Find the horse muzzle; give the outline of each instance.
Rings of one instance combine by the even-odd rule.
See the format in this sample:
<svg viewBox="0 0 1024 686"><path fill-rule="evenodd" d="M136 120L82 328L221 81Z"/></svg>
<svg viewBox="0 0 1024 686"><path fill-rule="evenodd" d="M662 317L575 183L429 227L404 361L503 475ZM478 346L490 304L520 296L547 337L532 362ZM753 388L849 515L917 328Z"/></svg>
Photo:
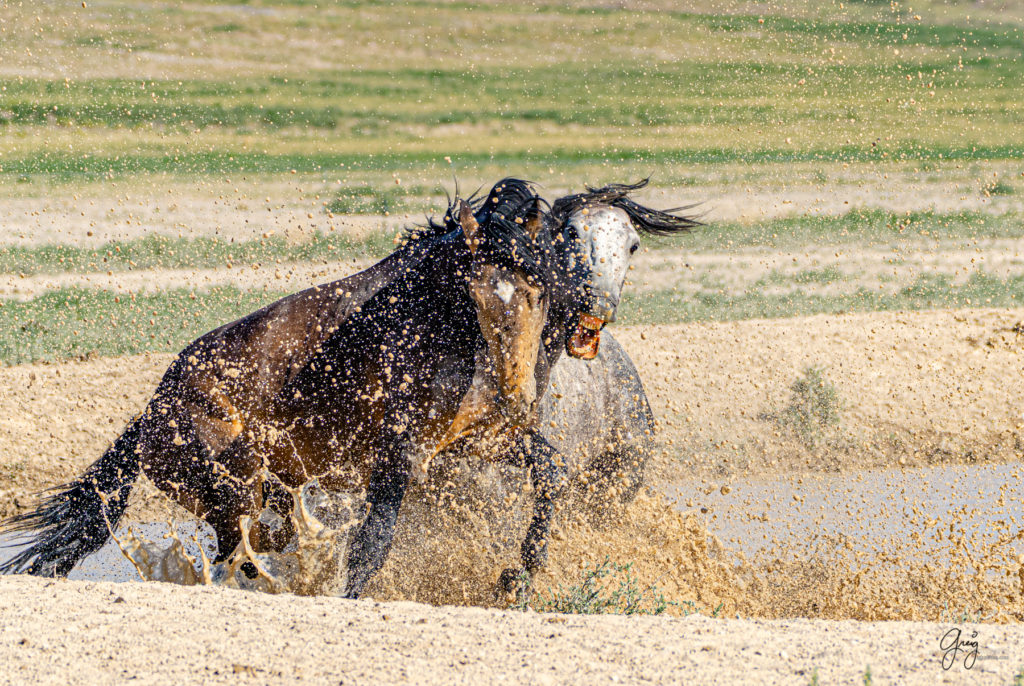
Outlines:
<svg viewBox="0 0 1024 686"><path fill-rule="evenodd" d="M590 315L600 319L605 323L611 323L616 321L616 313L618 301L606 296L602 296L594 299L594 303L590 309Z"/></svg>
<svg viewBox="0 0 1024 686"><path fill-rule="evenodd" d="M606 323L604 319L587 313L581 313L575 326L566 341L566 349L568 354L573 357L586 360L593 360L599 352L600 334L601 329Z"/></svg>

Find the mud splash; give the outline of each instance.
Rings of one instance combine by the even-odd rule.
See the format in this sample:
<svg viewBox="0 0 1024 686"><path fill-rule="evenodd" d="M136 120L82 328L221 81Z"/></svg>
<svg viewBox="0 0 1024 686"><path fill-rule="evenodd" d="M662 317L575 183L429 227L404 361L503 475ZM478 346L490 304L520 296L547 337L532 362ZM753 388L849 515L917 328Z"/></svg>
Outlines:
<svg viewBox="0 0 1024 686"><path fill-rule="evenodd" d="M977 621L1003 622L1024 620L1024 555L1020 554L1024 533L1009 521L988 529L972 529L950 512L950 518L909 520L916 533L905 538L896 550L838 534L818 533L808 547L779 544L749 558L709 533L707 517L698 509L682 510L665 496L649 492L626 504L576 493L562 506L553 529L549 561L532 585L539 592L579 584L582 569L593 569L605 560L629 564L641 588L662 594L672 615L695 611L729 617L952 621L964 617ZM527 526L530 498L525 480L495 478L494 474L471 477L472 469L467 469L444 485L411 493L403 512L391 557L367 590L374 598L432 603L506 607L511 599L494 594L497 578L504 568L516 565L519 544ZM890 505L890 516L900 516L904 503Z"/></svg>
<svg viewBox="0 0 1024 686"><path fill-rule="evenodd" d="M708 517L697 509L682 510L665 496L647 491L628 504L575 491L563 503L551 535L549 561L531 585L538 594L579 584L582 569L592 569L606 560L629 564L641 591L660 594L668 604L668 615L695 612L729 617L960 621L1024 621L1024 532L1012 525L979 530L930 519L911 521L919 533L906 537L895 550L868 544L854 537L823 532L804 548L778 544L749 558L710 533ZM501 570L517 565L519 546L529 522L531 498L528 479L519 470L461 463L441 478L414 484L404 502L389 560L367 587L365 595L380 600L407 600L439 605L508 607L515 599L495 592ZM203 551L190 555L179 536L168 536L170 543L145 542L134 535L120 536L119 545L143 578L185 584L217 584L269 593L336 594L344 585L348 532L359 523L363 511L358 497L326 493L313 482L291 492L295 505L290 515L298 535L283 553L255 553L246 538L225 564L213 565ZM238 568L251 560L260 574L251 581Z"/></svg>
<svg viewBox="0 0 1024 686"><path fill-rule="evenodd" d="M112 537L123 555L133 566L143 580L168 582L183 585L217 585L268 593L291 593L297 595L338 595L344 587L346 579L346 557L348 532L361 521L361 497L350 494L332 494L322 489L315 479L296 489L279 484L292 496L293 507L288 516L295 535L282 552L256 552L250 541L253 522L248 516L241 519L242 540L234 552L221 563L212 563L199 539L199 533L194 534L189 547L197 550L196 554L190 554L177 529L171 521L163 544L140 535L131 527L119 536L112 532ZM265 508L258 517L264 525L275 531L286 524L280 515ZM240 568L250 562L258 572L251 580Z"/></svg>

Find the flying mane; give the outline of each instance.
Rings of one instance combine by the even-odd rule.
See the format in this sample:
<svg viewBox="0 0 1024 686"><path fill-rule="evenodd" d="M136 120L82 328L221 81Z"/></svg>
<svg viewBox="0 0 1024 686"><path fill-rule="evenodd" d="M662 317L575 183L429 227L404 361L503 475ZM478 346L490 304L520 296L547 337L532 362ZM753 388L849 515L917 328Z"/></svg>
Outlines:
<svg viewBox="0 0 1024 686"><path fill-rule="evenodd" d="M694 215L675 214L692 208L697 205L689 205L663 210L658 210L641 205L628 197L631 193L648 185L649 177L634 184L611 184L598 188L587 187L587 192L562 197L555 201L551 208L550 217L558 224L562 224L575 212L588 206L604 205L619 208L626 212L638 231L652 235L670 235L689 232L693 228L702 224Z"/></svg>
<svg viewBox="0 0 1024 686"><path fill-rule="evenodd" d="M532 182L514 178L506 178L494 185L485 198L475 193L468 199L481 230L481 249L489 251L497 262L504 261L522 269L530 276L544 279L550 252L550 235L542 231L535 240L526 232L526 222L538 213L545 219L541 206L545 203L535 191ZM425 225L414 227L405 233L406 248L415 248L426 242L451 239L462 232L455 218L458 197L451 199L442 220L430 217Z"/></svg>

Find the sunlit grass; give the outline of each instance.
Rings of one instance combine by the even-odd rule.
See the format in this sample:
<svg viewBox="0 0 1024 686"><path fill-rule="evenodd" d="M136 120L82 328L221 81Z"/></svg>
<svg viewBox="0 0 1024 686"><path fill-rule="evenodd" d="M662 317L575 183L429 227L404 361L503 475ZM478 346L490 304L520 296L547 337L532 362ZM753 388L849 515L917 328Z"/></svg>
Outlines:
<svg viewBox="0 0 1024 686"><path fill-rule="evenodd" d="M219 287L196 294L186 289L131 296L119 295L105 290L70 288L52 290L27 302L3 301L0 310L0 360L7 364L17 364L40 360L62 359L91 354L114 356L150 351L174 351L203 333L257 309L283 295L241 290L230 287Z"/></svg>
<svg viewBox="0 0 1024 686"><path fill-rule="evenodd" d="M716 321L803 316L822 313L837 314L853 312L943 309L956 309L970 307L1020 307L1024 302L1024 275L1003 278L977 271L964 282L955 282L949 274L923 274L912 283L895 292L859 287L848 291L826 294L810 293L798 288L771 293L756 288L739 294L710 291L688 293L681 290L648 291L643 293L625 292L620 312L620 321L629 324L664 324L695 321Z"/></svg>
<svg viewBox="0 0 1024 686"><path fill-rule="evenodd" d="M402 6L406 21L395 23L388 3L352 2L320 6L274 2L266 13L207 3L119 6L70 11L60 25L48 26L53 47L21 65L25 51L36 50L35 16L15 8L0 53L7 74L0 97L0 175L68 182L143 174L210 175L352 168L442 172L448 155L459 165L584 164L790 164L808 161L978 160L1019 158L1024 150L1024 102L1012 95L1024 90L1021 27L971 21L952 9L949 22L930 4L923 19L883 4L851 3L825 11L800 1L790 9L737 3L696 3L686 12L664 4L647 13L592 4L518 6L494 3L416 2ZM45 78L49 63L77 65L74 80L55 66Z"/></svg>
<svg viewBox="0 0 1024 686"><path fill-rule="evenodd" d="M342 233L317 233L300 243L293 243L276 236L249 241L231 242L215 238L173 238L161 235L152 235L137 240L111 242L95 248L83 248L69 245L11 246L0 247L0 272L29 275L42 273L49 274L73 272L120 271L135 269L178 269L222 267L232 263L243 264L285 262L302 262L318 259L336 260L357 257L382 257L394 249L393 235L378 232L355 238Z"/></svg>
<svg viewBox="0 0 1024 686"><path fill-rule="evenodd" d="M55 289L29 301L3 300L0 309L0 361L9 364L66 358L89 354L122 355L148 351L177 351L200 334L231 321L283 296L283 292L247 291L225 286L199 291L179 289L126 296L103 290L74 288ZM782 293L767 293L757 290L735 295L710 292L687 293L676 290L635 293L627 291L620 309L619 323L626 325L791 317L823 313L989 307L1019 307L1024 301L1024 276L1002 278L978 271L965 282L954 283L951 275L927 274L894 293L863 288L827 295L806 293L798 289Z"/></svg>
<svg viewBox="0 0 1024 686"><path fill-rule="evenodd" d="M875 209L860 209L837 215L817 215L780 218L748 224L729 222L713 222L681 237L645 239L645 245L654 249L680 248L689 251L722 252L737 248L756 247L791 249L802 247L854 244L861 247L896 244L905 245L916 243L926 247L933 247L936 241L970 242L983 239L1014 238L1024 236L1024 216L1014 213L999 215L973 211L943 213L930 211L897 212Z"/></svg>

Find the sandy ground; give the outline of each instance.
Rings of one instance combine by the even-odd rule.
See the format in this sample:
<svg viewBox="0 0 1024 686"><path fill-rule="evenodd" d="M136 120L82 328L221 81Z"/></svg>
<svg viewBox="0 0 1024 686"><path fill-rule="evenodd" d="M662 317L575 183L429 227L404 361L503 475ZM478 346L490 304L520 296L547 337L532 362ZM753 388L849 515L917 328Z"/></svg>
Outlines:
<svg viewBox="0 0 1024 686"><path fill-rule="evenodd" d="M963 283L979 273L1000 278L1013 278L1024 272L1024 239L973 240L967 249L961 240L872 247L850 246L823 248L749 248L726 251L687 252L685 238L680 241L678 250L643 251L632 261L636 269L626 287L632 292L676 290L680 294L706 293L740 295L755 288L765 294L796 292L803 296L851 293L861 288L891 294L912 284L923 275L947 277L953 285ZM0 298L31 299L51 289L67 287L96 288L122 293L184 288L200 290L229 284L242 289L300 290L368 267L375 261L364 257L333 261L245 265L197 269L160 268L31 275L0 273ZM821 278L820 284L807 277Z"/></svg>
<svg viewBox="0 0 1024 686"><path fill-rule="evenodd" d="M875 684L1008 684L1024 665L1024 626L961 625L962 639L978 641L978 654L970 669L965 669L963 650L949 669L943 671L940 641L954 625L901 622L867 624L858 622L721 620L697 616L677 618L549 615L404 603L257 595L217 588L184 588L163 584L120 584L0 578L0 683L195 683L498 683L561 684L624 683L727 683L808 684L816 672L821 683L860 683L868 669Z"/></svg>
<svg viewBox="0 0 1024 686"><path fill-rule="evenodd" d="M227 240L253 240L268 232L298 239L314 231L339 231L355 235L381 230L392 233L404 226L424 220L424 213L438 214L444 210L442 193L415 205L419 210L381 215L328 215L323 204L337 195L339 188L318 177L296 176L289 184L272 179L229 180L192 183L168 181L112 184L89 189L57 186L40 191L30 186L0 191L0 245L66 244L92 247L114 240L129 240L156 234L177 237L215 236ZM888 175L863 164L850 169L833 166L826 169L832 178L824 182L816 180L822 170L817 166L802 173L789 167L783 184L770 167L754 180L738 180L735 175L748 172L746 167L731 174L704 173L699 187L648 190L637 195L638 201L660 208L700 203L695 210L705 221L751 223L773 218L800 215L839 215L857 209L882 209L892 212L932 211L939 212L974 211L996 215L1024 210L1021 195L985 197L978 189L994 175L1016 177L1020 174L1019 164L995 162L980 163L970 170L947 169L939 179L924 178L912 169L891 169ZM549 198L581 190L579 183L569 187L554 179L540 179L542 196ZM627 179L601 179L599 183L627 181ZM472 187L472 179L462 179L465 188Z"/></svg>

